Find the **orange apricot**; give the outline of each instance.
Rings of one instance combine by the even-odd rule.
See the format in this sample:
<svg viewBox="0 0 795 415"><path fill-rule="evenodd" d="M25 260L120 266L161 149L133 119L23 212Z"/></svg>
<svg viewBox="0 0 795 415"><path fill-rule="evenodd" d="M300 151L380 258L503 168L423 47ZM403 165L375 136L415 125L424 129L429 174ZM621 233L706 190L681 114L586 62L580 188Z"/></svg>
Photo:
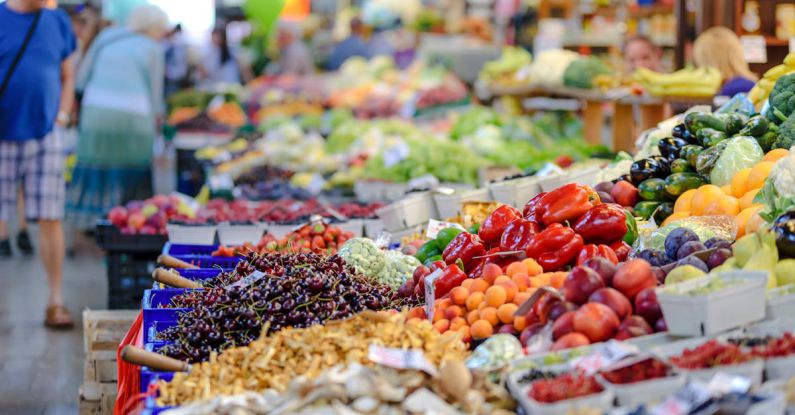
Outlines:
<svg viewBox="0 0 795 415"><path fill-rule="evenodd" d="M506 302L507 298L507 293L506 288L500 285L495 285L487 288L485 295L484 300L489 306L494 307L498 307Z"/></svg>
<svg viewBox="0 0 795 415"><path fill-rule="evenodd" d="M441 319L433 323L434 328L436 328L439 333L443 333L447 331L449 329L450 325L450 321L446 319Z"/></svg>
<svg viewBox="0 0 795 415"><path fill-rule="evenodd" d="M476 321L480 318L480 311L478 310L471 310L473 311L469 311L466 317L466 320L469 325L473 324Z"/></svg>
<svg viewBox="0 0 795 415"><path fill-rule="evenodd" d="M517 305L521 305L522 304L529 299L532 294L527 292L518 292L514 297L512 302Z"/></svg>
<svg viewBox="0 0 795 415"><path fill-rule="evenodd" d="M506 291L506 302L511 302L517 293L519 292L517 284L512 281L503 282L496 284L503 287Z"/></svg>
<svg viewBox="0 0 795 415"><path fill-rule="evenodd" d="M454 319L450 320L450 325L449 329L452 330L456 330L463 326L467 325L467 320L461 317L455 317Z"/></svg>
<svg viewBox="0 0 795 415"><path fill-rule="evenodd" d="M451 305L444 310L444 317L449 320L451 320L457 317L460 317L464 315L464 310L460 307L456 305Z"/></svg>
<svg viewBox="0 0 795 415"><path fill-rule="evenodd" d="M468 310L473 310L477 309L478 305L482 303L485 297L484 293L480 292L473 292L467 298L465 303Z"/></svg>
<svg viewBox="0 0 795 415"><path fill-rule="evenodd" d="M522 273L527 274L528 272L527 266L522 262L520 261L519 261L509 264L506 270L506 274L511 277L516 274L518 273Z"/></svg>
<svg viewBox="0 0 795 415"><path fill-rule="evenodd" d="M485 292L490 285L488 282L480 278L476 278L472 280L471 286L469 289L470 292Z"/></svg>
<svg viewBox="0 0 795 415"><path fill-rule="evenodd" d="M507 303L499 307L497 311L497 314L500 321L505 324L511 323L514 319L514 314L518 308L517 304Z"/></svg>
<svg viewBox="0 0 795 415"><path fill-rule="evenodd" d="M526 327L527 327L527 318L524 316L515 316L513 320L513 325L516 330L520 332Z"/></svg>
<svg viewBox="0 0 795 415"><path fill-rule="evenodd" d="M539 274L543 273L543 269L537 262L537 261L532 258L525 258L522 262L527 268L526 274L529 276L539 275Z"/></svg>
<svg viewBox="0 0 795 415"><path fill-rule="evenodd" d="M480 319L488 321L493 326L498 324L500 320L498 314L498 310L493 307L486 307L480 311Z"/></svg>
<svg viewBox="0 0 795 415"><path fill-rule="evenodd" d="M460 286L458 287L454 287L450 292L450 298L455 305L465 305L466 300L469 296L469 291L465 288Z"/></svg>
<svg viewBox="0 0 795 415"><path fill-rule="evenodd" d="M493 333L493 327L488 321L484 320L478 320L470 327L470 331L472 338L477 339L484 339L490 337Z"/></svg>
<svg viewBox="0 0 795 415"><path fill-rule="evenodd" d="M491 284L495 281L493 280L504 273L503 272L500 266L496 264L492 263L487 263L484 267L482 272L482 276L484 280Z"/></svg>

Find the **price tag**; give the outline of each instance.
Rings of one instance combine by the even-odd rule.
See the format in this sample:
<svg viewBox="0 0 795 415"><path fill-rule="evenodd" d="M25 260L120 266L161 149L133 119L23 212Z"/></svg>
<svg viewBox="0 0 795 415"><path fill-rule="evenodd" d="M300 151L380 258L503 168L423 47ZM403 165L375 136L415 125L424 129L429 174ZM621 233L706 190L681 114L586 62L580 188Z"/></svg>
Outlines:
<svg viewBox="0 0 795 415"><path fill-rule="evenodd" d="M426 359L422 350L418 349L405 349L389 348L373 344L369 348L368 358L375 363L389 367L400 369L414 369L421 370L432 376L436 376L437 372L434 366Z"/></svg>
<svg viewBox="0 0 795 415"><path fill-rule="evenodd" d="M656 406L651 409L651 414L656 415L682 415L690 413L690 411L701 406L711 399L711 394L706 384L696 381L691 381L683 388L679 390L672 396L667 399L662 403Z"/></svg>
<svg viewBox="0 0 795 415"><path fill-rule="evenodd" d="M226 286L225 289L228 290L234 288L243 288L247 287L257 281L268 275L263 272L256 270L248 275L233 283Z"/></svg>
<svg viewBox="0 0 795 415"><path fill-rule="evenodd" d="M589 374L593 374L608 366L625 358L639 353L639 349L635 346L619 341L611 340L601 345L592 353L583 357L575 359L571 363L574 368L581 370Z"/></svg>
<svg viewBox="0 0 795 415"><path fill-rule="evenodd" d="M764 36L756 35L746 35L740 37L741 42L744 52L745 60L750 63L767 63L767 45Z"/></svg>
<svg viewBox="0 0 795 415"><path fill-rule="evenodd" d="M384 167L388 168L394 166L408 157L410 153L410 149L408 145L404 140L398 140L384 149L383 156L383 161Z"/></svg>
<svg viewBox="0 0 795 415"><path fill-rule="evenodd" d="M433 322L434 307L435 297L435 282L442 274L442 269L438 269L424 278L424 282L425 286L425 304L426 314L429 320L429 321Z"/></svg>
<svg viewBox="0 0 795 415"><path fill-rule="evenodd" d="M464 227L459 224L455 223L446 222L430 219L425 234L427 238L433 239L437 236L440 231L447 228L457 228L465 231Z"/></svg>
<svg viewBox="0 0 795 415"><path fill-rule="evenodd" d="M752 384L751 380L745 377L732 375L724 372L718 372L713 377L707 386L713 396L719 396L731 393L746 393L749 391Z"/></svg>

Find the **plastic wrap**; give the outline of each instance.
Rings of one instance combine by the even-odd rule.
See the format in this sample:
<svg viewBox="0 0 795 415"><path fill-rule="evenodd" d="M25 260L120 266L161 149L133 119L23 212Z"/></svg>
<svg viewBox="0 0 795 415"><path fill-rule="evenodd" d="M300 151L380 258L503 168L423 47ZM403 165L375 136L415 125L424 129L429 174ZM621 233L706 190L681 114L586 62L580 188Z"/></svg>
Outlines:
<svg viewBox="0 0 795 415"><path fill-rule="evenodd" d="M734 240L737 232L736 224L733 217L729 216L696 216L670 222L666 225L656 229L652 229L649 227L639 226L639 236L635 244L634 248L636 252L648 249L653 249L664 251L664 245L665 239L670 232L675 229L681 227L685 227L691 230L697 234L702 242L711 238L716 237L728 240Z"/></svg>
<svg viewBox="0 0 795 415"><path fill-rule="evenodd" d="M764 156L764 152L757 142L753 137L743 136L738 136L729 140L725 148L720 155L710 173L710 179L711 183L717 186L723 186L729 184L736 173L743 169L752 167L761 161Z"/></svg>
<svg viewBox="0 0 795 415"><path fill-rule="evenodd" d="M488 371L497 370L507 365L513 360L523 356L522 346L518 339L512 335L508 334L498 334L489 338L477 348L467 360L467 368L479 370Z"/></svg>

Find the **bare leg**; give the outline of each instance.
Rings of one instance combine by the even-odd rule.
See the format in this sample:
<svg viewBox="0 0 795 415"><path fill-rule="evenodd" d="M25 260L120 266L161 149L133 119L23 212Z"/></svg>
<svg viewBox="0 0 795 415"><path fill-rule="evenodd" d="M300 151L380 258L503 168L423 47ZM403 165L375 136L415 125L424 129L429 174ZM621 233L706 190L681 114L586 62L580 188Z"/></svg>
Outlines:
<svg viewBox="0 0 795 415"><path fill-rule="evenodd" d="M0 240L3 240L8 239L8 223L5 221L0 221Z"/></svg>
<svg viewBox="0 0 795 415"><path fill-rule="evenodd" d="M59 305L63 305L62 288L62 275L65 250L63 230L61 221L57 220L39 220L40 244L40 255L47 275L49 291L48 306Z"/></svg>
<svg viewBox="0 0 795 415"><path fill-rule="evenodd" d="M17 192L17 217L18 227L17 232L23 232L27 231L27 222L25 210L24 196L23 191L21 186L19 186Z"/></svg>

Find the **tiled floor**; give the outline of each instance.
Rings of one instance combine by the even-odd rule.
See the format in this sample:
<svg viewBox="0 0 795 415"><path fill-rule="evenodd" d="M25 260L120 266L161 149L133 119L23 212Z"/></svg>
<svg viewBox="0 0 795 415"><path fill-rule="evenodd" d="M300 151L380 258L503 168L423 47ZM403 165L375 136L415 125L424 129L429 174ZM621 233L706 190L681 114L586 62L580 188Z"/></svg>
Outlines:
<svg viewBox="0 0 795 415"><path fill-rule="evenodd" d="M65 298L68 307L77 319L75 329L68 331L53 331L45 329L42 324L46 302L46 280L42 265L37 257L22 257L18 255L11 259L0 259L0 414L23 414L27 415L56 414L77 414L77 392L82 380L84 354L83 349L81 312L86 308L100 309L106 307L107 287L102 254L87 241L78 241L78 256L66 259L64 276Z"/></svg>

